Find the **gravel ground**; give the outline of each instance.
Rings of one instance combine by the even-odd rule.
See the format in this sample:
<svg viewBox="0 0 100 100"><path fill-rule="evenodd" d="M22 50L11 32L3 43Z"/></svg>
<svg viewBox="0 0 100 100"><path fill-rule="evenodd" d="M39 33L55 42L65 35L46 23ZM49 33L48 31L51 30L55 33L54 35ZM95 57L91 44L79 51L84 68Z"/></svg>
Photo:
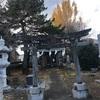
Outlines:
<svg viewBox="0 0 100 100"><path fill-rule="evenodd" d="M73 98L72 99L71 92L71 91L73 87L73 85L76 81L75 71L74 70L70 71L63 69L51 68L53 69L48 69L39 71L38 74L38 79L41 80L45 80L46 82L46 90L45 88L44 94L45 100L77 100ZM25 75L22 75L21 71L17 71L19 70L15 71L12 71L11 75L7 77L9 81L8 80L9 86L10 86L14 89L13 90L9 92L4 92L4 99L2 100L28 100L27 97L28 91L17 90L15 89L19 86L25 86L26 82L25 79ZM88 99L83 99L86 100L100 100L100 82L97 82L94 80L99 79L100 79L100 72L95 73L89 72L81 72L82 77L83 81L84 82L86 83L89 90L89 94L90 93L92 97ZM13 78L18 78L18 81L17 82L13 82Z"/></svg>

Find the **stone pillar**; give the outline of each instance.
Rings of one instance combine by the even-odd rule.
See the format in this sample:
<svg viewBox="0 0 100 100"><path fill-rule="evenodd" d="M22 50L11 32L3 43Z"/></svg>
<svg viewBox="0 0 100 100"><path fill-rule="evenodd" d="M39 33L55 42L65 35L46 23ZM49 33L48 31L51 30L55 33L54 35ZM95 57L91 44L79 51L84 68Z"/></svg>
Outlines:
<svg viewBox="0 0 100 100"><path fill-rule="evenodd" d="M2 80L3 88L5 89L7 86L7 80L6 71L6 67L4 67L2 68L1 66L0 71L0 75L2 75Z"/></svg>
<svg viewBox="0 0 100 100"><path fill-rule="evenodd" d="M77 41L74 41L73 45L72 43L72 50L74 61L76 72L77 83L74 83L74 88L72 90L72 94L74 98L82 99L83 98L88 98L90 95L85 83L83 82L82 81L81 75L80 72L80 67L78 58L77 53L77 46L76 48Z"/></svg>
<svg viewBox="0 0 100 100"><path fill-rule="evenodd" d="M32 60L33 73L33 87L37 87L38 85L37 70L38 72L37 59L37 47L33 47Z"/></svg>
<svg viewBox="0 0 100 100"><path fill-rule="evenodd" d="M82 80L80 72L80 68L79 61L77 54L77 50L76 43L74 43L73 47L72 45L72 50L74 62L75 66L76 72L77 83L82 83Z"/></svg>
<svg viewBox="0 0 100 100"><path fill-rule="evenodd" d="M99 59L100 57L100 34L97 35L98 39L98 45L99 55Z"/></svg>
<svg viewBox="0 0 100 100"><path fill-rule="evenodd" d="M0 100L3 100L3 87L2 80L2 76L0 74Z"/></svg>
<svg viewBox="0 0 100 100"><path fill-rule="evenodd" d="M32 52L33 52L32 55L32 60L33 74L33 85L34 86L30 87L30 90L28 96L28 100L43 100L43 91L42 93L41 88L38 83L38 78L37 73L38 69L37 62L37 45L35 44L32 45L34 46Z"/></svg>

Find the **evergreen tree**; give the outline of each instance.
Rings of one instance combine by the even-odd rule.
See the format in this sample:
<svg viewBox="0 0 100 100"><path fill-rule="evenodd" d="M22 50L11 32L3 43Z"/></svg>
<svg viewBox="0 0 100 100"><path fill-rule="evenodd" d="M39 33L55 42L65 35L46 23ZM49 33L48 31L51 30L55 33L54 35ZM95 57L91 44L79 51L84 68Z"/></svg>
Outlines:
<svg viewBox="0 0 100 100"><path fill-rule="evenodd" d="M41 34L58 33L59 33L59 31L58 27L53 26L50 20L46 20L47 15L42 14L41 11L42 13L45 9L46 11L46 7L44 7L44 0L7 0L7 2L5 6L6 7L0 7L0 26L1 30L0 30L1 35L3 35L7 42L7 44L9 39L10 43L14 43L15 39L11 37L14 36L14 32L17 31L18 31L17 34L22 34L33 35L37 35L41 33ZM24 74L28 73L28 67L27 69L28 64L27 59L28 51L24 51L24 55L23 72ZM27 48L27 45L23 45L26 46Z"/></svg>
<svg viewBox="0 0 100 100"><path fill-rule="evenodd" d="M17 30L21 30L16 34L18 34L22 33L20 34L34 35L38 33L40 31L38 30L41 26L41 25L45 23L46 19L46 15L41 14L41 12L45 10L46 8L44 6L44 0L8 0L5 7L5 16L7 16L6 20L9 24L9 28L13 30L13 31ZM24 50L24 54L23 69L22 67L23 74L27 74L29 73L28 66L28 57L26 56L30 55L27 53L30 53L26 50L25 52ZM27 45L25 45L23 46L27 47Z"/></svg>
<svg viewBox="0 0 100 100"><path fill-rule="evenodd" d="M90 44L79 48L78 54L79 58L80 66L82 69L83 70L90 70L92 68L97 68L99 64L98 52L98 48L96 47L97 46L92 43L90 43Z"/></svg>
<svg viewBox="0 0 100 100"><path fill-rule="evenodd" d="M28 34L28 35L32 34L36 34L38 30L36 29L38 28L43 24L45 23L46 19L46 15L41 14L41 12L45 10L46 8L44 6L44 0L8 0L6 6L6 13L8 17L8 20L6 20L10 23L12 23L12 28L15 30L20 28L20 32L18 33Z"/></svg>

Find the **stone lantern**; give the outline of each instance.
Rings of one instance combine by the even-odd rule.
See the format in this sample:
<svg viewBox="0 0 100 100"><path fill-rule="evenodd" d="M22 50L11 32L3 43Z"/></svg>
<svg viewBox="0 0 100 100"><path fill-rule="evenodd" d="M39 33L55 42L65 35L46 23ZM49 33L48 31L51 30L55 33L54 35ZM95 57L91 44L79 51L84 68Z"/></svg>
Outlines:
<svg viewBox="0 0 100 100"><path fill-rule="evenodd" d="M3 90L10 88L9 87L8 85L7 87L7 82L6 69L10 64L10 62L8 62L8 52L10 52L10 50L6 45L5 47L5 43L4 38L3 40L1 36L0 41L0 74L2 77Z"/></svg>

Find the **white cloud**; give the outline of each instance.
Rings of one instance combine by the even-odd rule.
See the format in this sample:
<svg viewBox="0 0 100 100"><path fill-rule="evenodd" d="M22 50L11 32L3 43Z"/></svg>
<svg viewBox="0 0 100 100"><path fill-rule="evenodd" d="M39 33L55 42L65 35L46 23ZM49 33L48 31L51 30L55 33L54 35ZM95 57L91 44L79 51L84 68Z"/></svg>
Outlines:
<svg viewBox="0 0 100 100"><path fill-rule="evenodd" d="M86 22L89 21L89 25L88 23L89 26L88 27L92 28L94 32L94 29L96 33L97 31L97 33L100 32L100 0L72 0L70 1L75 1L77 3L77 7L80 15L82 16L84 21ZM45 0L45 4L48 8L49 9L45 12L48 13L48 17L50 18L54 8L57 3L61 3L63 1L61 0Z"/></svg>
<svg viewBox="0 0 100 100"><path fill-rule="evenodd" d="M80 13L82 13L82 15L85 21L91 21L89 23L89 27L91 27L93 31L95 31L94 35L91 37L95 38L100 31L100 0L74 0L77 2L77 6Z"/></svg>

